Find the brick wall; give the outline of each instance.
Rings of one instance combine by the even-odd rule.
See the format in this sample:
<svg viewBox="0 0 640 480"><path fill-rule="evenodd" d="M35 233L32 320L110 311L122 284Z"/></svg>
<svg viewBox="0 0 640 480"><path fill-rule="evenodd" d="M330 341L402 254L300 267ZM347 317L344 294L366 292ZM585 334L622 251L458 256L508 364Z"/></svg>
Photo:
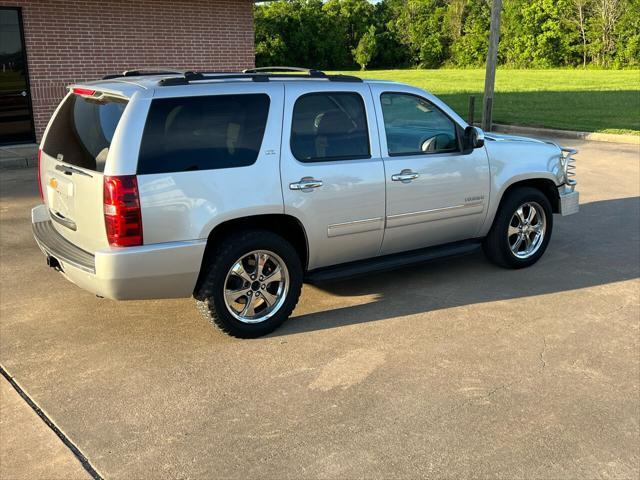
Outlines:
<svg viewBox="0 0 640 480"><path fill-rule="evenodd" d="M71 83L99 78L105 74L119 72L127 69L163 66L209 70L236 70L254 66L254 50L252 4L250 0L0 0L0 6L22 7L24 30L36 132L38 141L52 112L66 92L65 86Z"/></svg>

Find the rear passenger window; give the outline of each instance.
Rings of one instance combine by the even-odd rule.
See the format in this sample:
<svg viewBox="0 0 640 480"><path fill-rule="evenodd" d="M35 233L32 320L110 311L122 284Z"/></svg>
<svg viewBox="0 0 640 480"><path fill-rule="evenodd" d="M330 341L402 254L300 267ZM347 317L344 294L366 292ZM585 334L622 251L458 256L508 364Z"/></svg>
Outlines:
<svg viewBox="0 0 640 480"><path fill-rule="evenodd" d="M247 166L256 162L262 142L268 116L270 100L267 94L244 94L156 99L152 101L143 135L138 163L138 174L148 174L228 168Z"/></svg>
<svg viewBox="0 0 640 480"><path fill-rule="evenodd" d="M344 92L324 92L303 95L296 101L293 112L292 127L290 143L292 152L296 159L303 162L313 162L322 161L370 158L369 139L364 103L360 94Z"/></svg>

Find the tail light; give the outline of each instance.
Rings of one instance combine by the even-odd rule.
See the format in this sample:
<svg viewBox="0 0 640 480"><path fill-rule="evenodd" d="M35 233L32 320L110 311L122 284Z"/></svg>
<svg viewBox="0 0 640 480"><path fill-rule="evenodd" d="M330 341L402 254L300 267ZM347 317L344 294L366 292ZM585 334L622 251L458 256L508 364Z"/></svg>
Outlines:
<svg viewBox="0 0 640 480"><path fill-rule="evenodd" d="M39 193L42 203L44 203L44 195L42 185L41 163L42 157L42 150L38 148L37 167L37 178Z"/></svg>
<svg viewBox="0 0 640 480"><path fill-rule="evenodd" d="M142 245L143 241L143 234L141 212L137 180L135 175L129 176L104 176L104 218L109 245L120 247Z"/></svg>

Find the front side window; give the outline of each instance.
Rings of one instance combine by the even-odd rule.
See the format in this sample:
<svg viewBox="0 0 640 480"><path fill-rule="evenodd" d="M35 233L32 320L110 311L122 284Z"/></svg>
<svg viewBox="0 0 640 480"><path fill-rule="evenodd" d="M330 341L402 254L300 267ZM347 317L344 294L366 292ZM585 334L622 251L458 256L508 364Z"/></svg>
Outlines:
<svg viewBox="0 0 640 480"><path fill-rule="evenodd" d="M365 108L362 97L358 93L340 92L323 92L303 95L296 101L293 111L290 145L294 157L302 162L311 162L370 158L369 139Z"/></svg>
<svg viewBox="0 0 640 480"><path fill-rule="evenodd" d="M382 93L381 102L389 156L438 153L456 151L458 147L455 123L426 99L411 94L395 93Z"/></svg>
<svg viewBox="0 0 640 480"><path fill-rule="evenodd" d="M138 163L138 174L147 174L232 168L252 165L257 159L261 146L266 126L270 102L267 94L243 94L155 99L151 104L143 134Z"/></svg>

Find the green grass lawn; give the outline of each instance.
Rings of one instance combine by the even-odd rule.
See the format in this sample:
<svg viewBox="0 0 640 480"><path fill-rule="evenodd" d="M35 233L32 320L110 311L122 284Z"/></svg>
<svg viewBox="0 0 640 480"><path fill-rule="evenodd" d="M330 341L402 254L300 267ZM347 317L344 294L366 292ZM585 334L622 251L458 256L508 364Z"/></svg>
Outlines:
<svg viewBox="0 0 640 480"><path fill-rule="evenodd" d="M501 69L497 71L493 118L496 123L545 127L580 131L640 134L640 70L521 70ZM470 95L476 95L475 121L481 120L482 94L484 87L484 69L454 69L412 70L387 70L356 72L342 72L361 76L365 78L390 80L406 83L425 89L436 95L448 104L464 118L468 118L468 101Z"/></svg>

